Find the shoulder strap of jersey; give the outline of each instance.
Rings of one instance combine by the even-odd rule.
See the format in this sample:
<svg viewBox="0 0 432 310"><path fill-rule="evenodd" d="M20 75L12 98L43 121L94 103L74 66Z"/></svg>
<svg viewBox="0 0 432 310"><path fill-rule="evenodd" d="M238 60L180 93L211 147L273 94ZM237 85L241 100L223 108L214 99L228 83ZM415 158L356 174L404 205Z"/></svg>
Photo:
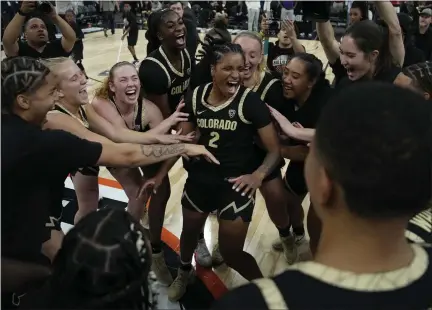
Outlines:
<svg viewBox="0 0 432 310"><path fill-rule="evenodd" d="M246 119L244 115L243 110L244 103L246 99L247 96L251 90L252 89L246 88L245 89L240 99L238 109L238 114L241 121L246 124L251 124L251 122Z"/></svg>
<svg viewBox="0 0 432 310"><path fill-rule="evenodd" d="M267 309L289 310L287 306L284 298L281 293L279 289L273 280L268 278L255 279L252 283L256 285L260 291L264 300L267 305Z"/></svg>
<svg viewBox="0 0 432 310"><path fill-rule="evenodd" d="M199 86L195 88L193 92L192 101L192 105L193 113L196 117L197 104L197 101L198 91L201 87Z"/></svg>
<svg viewBox="0 0 432 310"><path fill-rule="evenodd" d="M266 86L263 91L260 97L262 101L264 101L268 91L269 91L270 87L278 81L277 79L272 79Z"/></svg>
<svg viewBox="0 0 432 310"><path fill-rule="evenodd" d="M168 86L166 87L170 87L171 83L171 78L169 73L165 66L157 59L152 57L149 57L145 58L145 60L149 60L154 62L160 66L161 68L166 74L168 81Z"/></svg>
<svg viewBox="0 0 432 310"><path fill-rule="evenodd" d="M146 126L146 122L145 124L146 118L146 105L144 101L146 99L142 99L138 104L138 112L136 124L140 126L140 131L143 131ZM139 120L138 118L139 116Z"/></svg>
<svg viewBox="0 0 432 310"><path fill-rule="evenodd" d="M187 57L189 62L189 66L191 67L192 66L191 57L187 49L186 48L182 51L184 51Z"/></svg>

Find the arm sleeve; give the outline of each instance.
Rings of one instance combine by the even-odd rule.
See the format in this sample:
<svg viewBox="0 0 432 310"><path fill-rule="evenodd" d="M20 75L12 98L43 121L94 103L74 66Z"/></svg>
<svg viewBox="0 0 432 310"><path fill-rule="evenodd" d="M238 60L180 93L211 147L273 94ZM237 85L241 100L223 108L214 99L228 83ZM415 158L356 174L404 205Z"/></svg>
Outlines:
<svg viewBox="0 0 432 310"><path fill-rule="evenodd" d="M168 77L166 72L161 68L159 64L151 60L144 60L141 64L139 70L139 76L142 87L145 93L148 94L162 95L168 93L169 83Z"/></svg>
<svg viewBox="0 0 432 310"><path fill-rule="evenodd" d="M271 123L271 119L270 112L268 108L263 101L261 101L259 97L256 93L250 92L245 100L243 108L243 114L247 121L251 122L257 129L263 128Z"/></svg>
<svg viewBox="0 0 432 310"><path fill-rule="evenodd" d="M190 122L194 124L196 124L196 117L193 110L193 103L192 101L194 90L188 92L185 98L185 105L182 110L182 112L187 113L189 113L188 122Z"/></svg>
<svg viewBox="0 0 432 310"><path fill-rule="evenodd" d="M44 166L46 165L72 168L76 168L96 165L102 153L102 144L82 139L65 131L55 130L44 130L38 139L37 148L34 157L38 165Z"/></svg>

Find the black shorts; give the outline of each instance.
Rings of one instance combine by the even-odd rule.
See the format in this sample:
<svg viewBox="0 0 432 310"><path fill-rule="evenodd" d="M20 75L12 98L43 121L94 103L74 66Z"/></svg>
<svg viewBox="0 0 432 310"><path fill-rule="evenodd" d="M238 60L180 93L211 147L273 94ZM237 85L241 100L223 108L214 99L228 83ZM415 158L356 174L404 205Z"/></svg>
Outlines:
<svg viewBox="0 0 432 310"><path fill-rule="evenodd" d="M79 168L78 170L71 173L72 176L75 176L76 173L79 172L84 175L89 176L96 176L96 178L99 174L99 170L101 169L97 166L93 166L95 167L89 167Z"/></svg>
<svg viewBox="0 0 432 310"><path fill-rule="evenodd" d="M188 179L185 184L181 202L183 207L190 210L202 213L209 213L213 211L218 210L219 219L235 221L240 216L244 222L251 222L253 212L255 203L255 196L251 198L244 196L232 189L232 184L229 183L223 184L202 183Z"/></svg>
<svg viewBox="0 0 432 310"><path fill-rule="evenodd" d="M284 184L287 190L300 198L304 198L307 195L308 191L304 175L304 162L290 162L287 168L284 178Z"/></svg>
<svg viewBox="0 0 432 310"><path fill-rule="evenodd" d="M138 32L133 32L135 33L129 33L128 37L127 35L128 46L135 46L137 44L138 36Z"/></svg>

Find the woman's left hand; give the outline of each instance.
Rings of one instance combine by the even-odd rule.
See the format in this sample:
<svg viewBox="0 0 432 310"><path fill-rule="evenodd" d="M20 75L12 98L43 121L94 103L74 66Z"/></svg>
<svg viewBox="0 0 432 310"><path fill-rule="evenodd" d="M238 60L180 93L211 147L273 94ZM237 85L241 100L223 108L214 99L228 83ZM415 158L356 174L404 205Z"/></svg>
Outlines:
<svg viewBox="0 0 432 310"><path fill-rule="evenodd" d="M254 194L255 192L262 184L262 178L260 178L257 174L253 173L251 174L243 175L235 178L231 178L227 181L234 184L233 185L232 189L236 191L237 192L242 192L241 196L246 196L247 194L250 199Z"/></svg>

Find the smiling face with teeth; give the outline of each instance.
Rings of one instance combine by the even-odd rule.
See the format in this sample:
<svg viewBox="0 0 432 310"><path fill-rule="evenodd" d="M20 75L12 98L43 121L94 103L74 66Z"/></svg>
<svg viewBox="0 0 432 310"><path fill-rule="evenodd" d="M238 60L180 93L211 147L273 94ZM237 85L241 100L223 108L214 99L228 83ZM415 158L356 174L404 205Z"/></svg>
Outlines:
<svg viewBox="0 0 432 310"><path fill-rule="evenodd" d="M116 104L122 105L123 104L129 105L133 105L137 104L140 92L140 82L136 68L132 64L124 62L121 66L115 67L109 80L109 90L113 93L115 100Z"/></svg>
<svg viewBox="0 0 432 310"><path fill-rule="evenodd" d="M217 65L212 66L213 87L217 88L220 93L223 97L227 99L233 96L236 92L238 88L242 83L242 72L244 69L244 64L245 60L243 55L241 53L229 52L222 56L216 64Z"/></svg>
<svg viewBox="0 0 432 310"><path fill-rule="evenodd" d="M246 80L251 79L256 71L258 70L259 66L263 59L263 54L262 43L260 39L256 39L254 35L249 35L246 31L245 33L241 33L237 36L233 42L240 45L244 53L245 57L245 64L243 72L243 78Z"/></svg>
<svg viewBox="0 0 432 310"><path fill-rule="evenodd" d="M161 42L161 44L169 50L173 49L182 50L186 47L186 28L182 18L175 11L169 10L164 14L162 16L161 21L158 27L158 38Z"/></svg>
<svg viewBox="0 0 432 310"><path fill-rule="evenodd" d="M64 101L72 105L86 105L89 101L87 90L87 80L85 76L79 67L75 64L73 60L68 59L63 62L55 66L55 70L53 70L59 79L59 85L58 94L60 102Z"/></svg>

